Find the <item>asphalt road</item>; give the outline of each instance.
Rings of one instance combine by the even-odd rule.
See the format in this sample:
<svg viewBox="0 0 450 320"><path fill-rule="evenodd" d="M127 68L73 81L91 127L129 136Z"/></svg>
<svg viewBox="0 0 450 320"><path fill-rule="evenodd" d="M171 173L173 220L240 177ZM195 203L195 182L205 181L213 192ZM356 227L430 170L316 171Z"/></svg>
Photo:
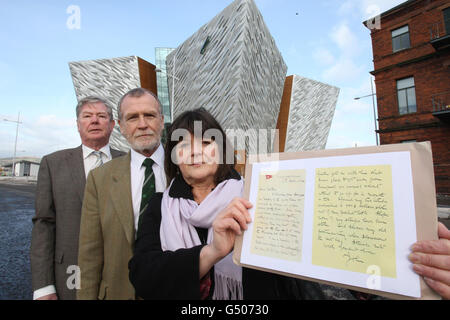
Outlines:
<svg viewBox="0 0 450 320"><path fill-rule="evenodd" d="M31 276L30 269L29 254L31 238L32 224L31 220L34 214L34 200L36 184L14 184L10 182L0 182L0 300L25 300L32 299ZM439 219L450 227L450 219L443 220Z"/></svg>
<svg viewBox="0 0 450 320"><path fill-rule="evenodd" d="M0 300L24 300L32 299L31 278L29 256L31 238L32 222L31 220L34 214L34 201L35 185L24 185L0 182Z"/></svg>

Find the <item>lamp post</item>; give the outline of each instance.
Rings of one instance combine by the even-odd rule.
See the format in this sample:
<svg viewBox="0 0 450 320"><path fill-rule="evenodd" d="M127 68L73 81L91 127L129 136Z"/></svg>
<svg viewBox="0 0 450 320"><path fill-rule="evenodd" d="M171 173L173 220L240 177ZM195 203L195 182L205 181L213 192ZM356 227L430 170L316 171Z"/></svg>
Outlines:
<svg viewBox="0 0 450 320"><path fill-rule="evenodd" d="M374 119L375 133L376 139L376 143L377 147L379 145L379 141L377 131L377 123L376 116L375 99L376 93L374 93L373 88L372 79L371 81L371 90L372 94L367 95L359 97L355 97L354 100L358 100L362 98L369 97L371 96L372 97L373 113Z"/></svg>
<svg viewBox="0 0 450 320"><path fill-rule="evenodd" d="M23 122L20 122L20 113L19 111L17 121L5 119L3 119L4 121L16 123L16 133L15 142L13 159L12 168L12 175L14 178L15 174L15 163L17 146L17 142L19 125L20 124Z"/></svg>
<svg viewBox="0 0 450 320"><path fill-rule="evenodd" d="M171 122L173 122L173 115L175 104L174 98L175 86L175 80L179 80L180 79L175 76L175 71L176 55L174 55L174 60L173 71L174 74L171 74L167 73L167 72L162 70L158 68L155 69L155 72L159 72L163 73L167 76L172 77L172 92L171 97L172 95L171 102Z"/></svg>

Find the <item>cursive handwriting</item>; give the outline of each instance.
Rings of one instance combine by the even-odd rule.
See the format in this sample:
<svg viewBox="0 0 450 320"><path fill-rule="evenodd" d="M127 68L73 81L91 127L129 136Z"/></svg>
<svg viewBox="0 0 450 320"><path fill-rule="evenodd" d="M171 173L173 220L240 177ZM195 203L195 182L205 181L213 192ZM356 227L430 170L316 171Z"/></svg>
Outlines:
<svg viewBox="0 0 450 320"><path fill-rule="evenodd" d="M301 261L301 249L302 239L305 181L305 170L285 170L275 173L265 173L260 175L254 222L254 228L252 238L251 252L255 254L289 260Z"/></svg>
<svg viewBox="0 0 450 320"><path fill-rule="evenodd" d="M326 266L356 271L365 272L369 265L381 265L385 275L395 277L395 250L391 168L382 165L380 166L354 167L326 168L316 170L313 254L313 263Z"/></svg>

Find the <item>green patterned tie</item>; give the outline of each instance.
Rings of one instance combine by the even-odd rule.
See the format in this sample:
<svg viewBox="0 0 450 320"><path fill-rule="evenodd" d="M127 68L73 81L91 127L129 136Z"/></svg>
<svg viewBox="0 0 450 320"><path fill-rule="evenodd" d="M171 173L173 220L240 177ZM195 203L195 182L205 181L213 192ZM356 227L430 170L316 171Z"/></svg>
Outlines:
<svg viewBox="0 0 450 320"><path fill-rule="evenodd" d="M151 158L146 158L142 164L145 168L145 179L143 184L141 201L140 210L140 215L145 211L148 205L148 202L151 197L155 192L155 179L153 169L152 171L152 166L154 162Z"/></svg>

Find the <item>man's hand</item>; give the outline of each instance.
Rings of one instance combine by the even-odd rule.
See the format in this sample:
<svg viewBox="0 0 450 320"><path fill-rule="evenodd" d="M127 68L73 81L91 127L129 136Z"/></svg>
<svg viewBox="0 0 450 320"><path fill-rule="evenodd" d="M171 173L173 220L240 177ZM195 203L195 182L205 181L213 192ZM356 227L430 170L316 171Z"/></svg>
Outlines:
<svg viewBox="0 0 450 320"><path fill-rule="evenodd" d="M443 223L439 223L438 228L438 232L439 240L423 241L416 242L411 248L412 252L409 257L410 261L413 262L413 268L416 273L424 277L424 279L428 285L445 299L450 299L450 232Z"/></svg>

